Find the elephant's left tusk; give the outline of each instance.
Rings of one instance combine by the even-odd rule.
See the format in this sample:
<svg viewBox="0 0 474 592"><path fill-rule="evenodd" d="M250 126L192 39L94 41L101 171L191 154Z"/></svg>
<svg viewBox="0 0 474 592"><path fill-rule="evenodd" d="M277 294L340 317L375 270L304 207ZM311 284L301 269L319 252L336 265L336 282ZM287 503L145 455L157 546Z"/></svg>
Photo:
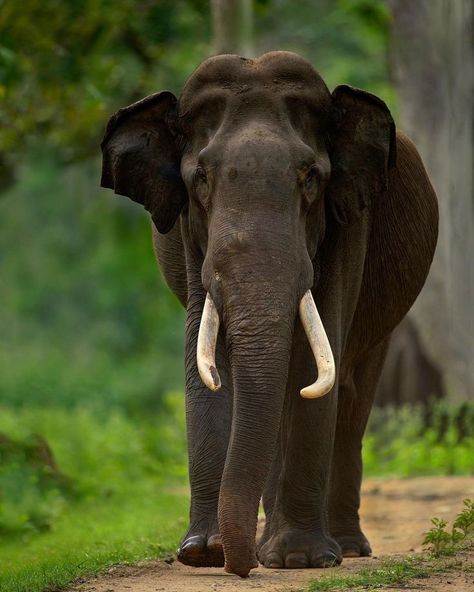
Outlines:
<svg viewBox="0 0 474 592"><path fill-rule="evenodd" d="M318 378L313 384L304 388L300 392L301 396L305 398L318 398L328 393L333 387L335 380L335 364L330 344L310 290L308 290L301 300L299 307L299 314L314 356L318 372Z"/></svg>
<svg viewBox="0 0 474 592"><path fill-rule="evenodd" d="M212 391L217 391L221 386L221 381L216 367L215 354L219 328L219 316L213 301L209 293L207 293L199 330L197 345L197 365L200 376L205 385Z"/></svg>

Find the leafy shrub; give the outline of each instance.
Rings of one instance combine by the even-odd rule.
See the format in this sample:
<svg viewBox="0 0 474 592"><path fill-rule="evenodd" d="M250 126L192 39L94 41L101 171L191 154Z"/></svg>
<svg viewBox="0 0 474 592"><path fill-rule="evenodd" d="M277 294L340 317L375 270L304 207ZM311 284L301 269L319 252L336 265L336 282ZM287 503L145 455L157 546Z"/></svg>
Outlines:
<svg viewBox="0 0 474 592"><path fill-rule="evenodd" d="M458 529L462 532L465 538L469 533L474 532L474 501L468 499L464 499L463 503L465 507L458 515L455 520L453 524L453 529Z"/></svg>
<svg viewBox="0 0 474 592"><path fill-rule="evenodd" d="M50 448L43 438L33 435L23 440L14 440L5 435L0 433L0 533L7 534L36 530L40 531L49 529L60 512L66 500L67 494L71 487L70 481L62 475L58 469Z"/></svg>
<svg viewBox="0 0 474 592"><path fill-rule="evenodd" d="M364 465L365 476L388 475L404 476L435 475L457 475L474 474L474 420L474 405L467 403L460 405L449 405L445 403L437 403L432 406L430 415L427 419L424 409L411 407L396 409L374 409L369 424L363 447Z"/></svg>
<svg viewBox="0 0 474 592"><path fill-rule="evenodd" d="M0 409L0 487L0 532L17 534L50 529L63 510L78 500L89 498L98 499L124 496L139 483L155 483L156 487L166 477L168 484L174 480L182 482L186 474L186 453L183 399L181 393L169 393L164 397L162 411L145 420L130 419L119 407L107 412L87 407L73 409L51 408ZM41 437L32 435L39 432Z"/></svg>
<svg viewBox="0 0 474 592"><path fill-rule="evenodd" d="M436 557L443 555L449 555L455 553L459 546L459 543L465 539L474 529L474 501L466 498L463 502L465 507L457 516L450 531L446 530L448 524L446 520L440 519L435 517L431 520L433 527L427 532L423 541L423 545L430 553Z"/></svg>

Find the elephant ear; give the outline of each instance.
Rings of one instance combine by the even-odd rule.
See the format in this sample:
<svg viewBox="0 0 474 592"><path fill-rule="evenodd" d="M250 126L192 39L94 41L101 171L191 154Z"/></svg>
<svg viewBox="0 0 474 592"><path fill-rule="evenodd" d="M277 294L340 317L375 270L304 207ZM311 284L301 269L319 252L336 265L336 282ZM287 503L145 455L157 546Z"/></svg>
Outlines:
<svg viewBox="0 0 474 592"><path fill-rule="evenodd" d="M326 192L329 204L337 221L341 224L349 224L360 216L361 212L369 206L375 198L387 189L388 170L396 164L396 134L394 121L386 104L379 98L367 92L342 84L334 90L332 96L332 124L329 137L329 148L331 163L331 177Z"/></svg>
<svg viewBox="0 0 474 592"><path fill-rule="evenodd" d="M179 137L175 126L177 107L177 101L172 93L165 91L150 96L118 111L110 118L102 144L103 161L101 187L113 189L115 193L126 196L145 207L159 232L166 233L173 227L179 214L187 199L187 193L180 172L181 151Z"/></svg>

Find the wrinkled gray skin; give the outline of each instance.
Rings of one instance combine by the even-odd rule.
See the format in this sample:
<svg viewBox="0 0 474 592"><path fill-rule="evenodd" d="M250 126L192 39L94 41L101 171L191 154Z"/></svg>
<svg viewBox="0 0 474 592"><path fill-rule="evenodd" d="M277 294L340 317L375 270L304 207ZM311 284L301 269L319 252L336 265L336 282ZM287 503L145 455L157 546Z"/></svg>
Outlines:
<svg viewBox="0 0 474 592"><path fill-rule="evenodd" d="M104 156L102 184L144 205L154 220L154 246L166 281L186 308L186 405L191 491L190 525L177 555L183 563L201 566L224 565L227 571L246 577L257 564L255 536L259 502L263 494L266 524L257 557L266 567L322 567L337 563L345 556L370 555L370 546L360 528L358 514L361 477L361 443L390 333L409 309L426 279L437 237L437 201L417 151L408 138L397 132L386 105L371 94L342 85L331 94L317 72L302 58L289 52L270 52L253 61L227 54L208 59L188 79L179 101L166 91L121 110L111 118L102 147ZM329 394L319 399L303 400L298 391L315 380L315 364L297 313L299 300L311 288L331 344L337 368L336 384ZM213 394L201 382L196 367L196 342L206 292L210 292L222 320L216 356L223 387Z"/></svg>

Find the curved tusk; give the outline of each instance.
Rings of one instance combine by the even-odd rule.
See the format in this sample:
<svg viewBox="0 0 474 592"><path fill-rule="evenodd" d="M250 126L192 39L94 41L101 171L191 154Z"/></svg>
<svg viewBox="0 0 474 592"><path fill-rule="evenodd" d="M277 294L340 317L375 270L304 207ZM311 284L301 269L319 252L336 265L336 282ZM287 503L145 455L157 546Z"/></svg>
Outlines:
<svg viewBox="0 0 474 592"><path fill-rule="evenodd" d="M221 381L216 367L215 358L215 353L220 321L219 316L213 301L209 293L207 293L199 330L197 345L197 365L200 376L205 385L212 391L217 391L221 386Z"/></svg>
<svg viewBox="0 0 474 592"><path fill-rule="evenodd" d="M310 290L308 290L302 298L299 307L300 318L312 350L318 371L318 378L313 384L302 389L300 393L302 397L311 399L320 397L328 393L334 385L335 379L335 364L331 348L323 325Z"/></svg>

